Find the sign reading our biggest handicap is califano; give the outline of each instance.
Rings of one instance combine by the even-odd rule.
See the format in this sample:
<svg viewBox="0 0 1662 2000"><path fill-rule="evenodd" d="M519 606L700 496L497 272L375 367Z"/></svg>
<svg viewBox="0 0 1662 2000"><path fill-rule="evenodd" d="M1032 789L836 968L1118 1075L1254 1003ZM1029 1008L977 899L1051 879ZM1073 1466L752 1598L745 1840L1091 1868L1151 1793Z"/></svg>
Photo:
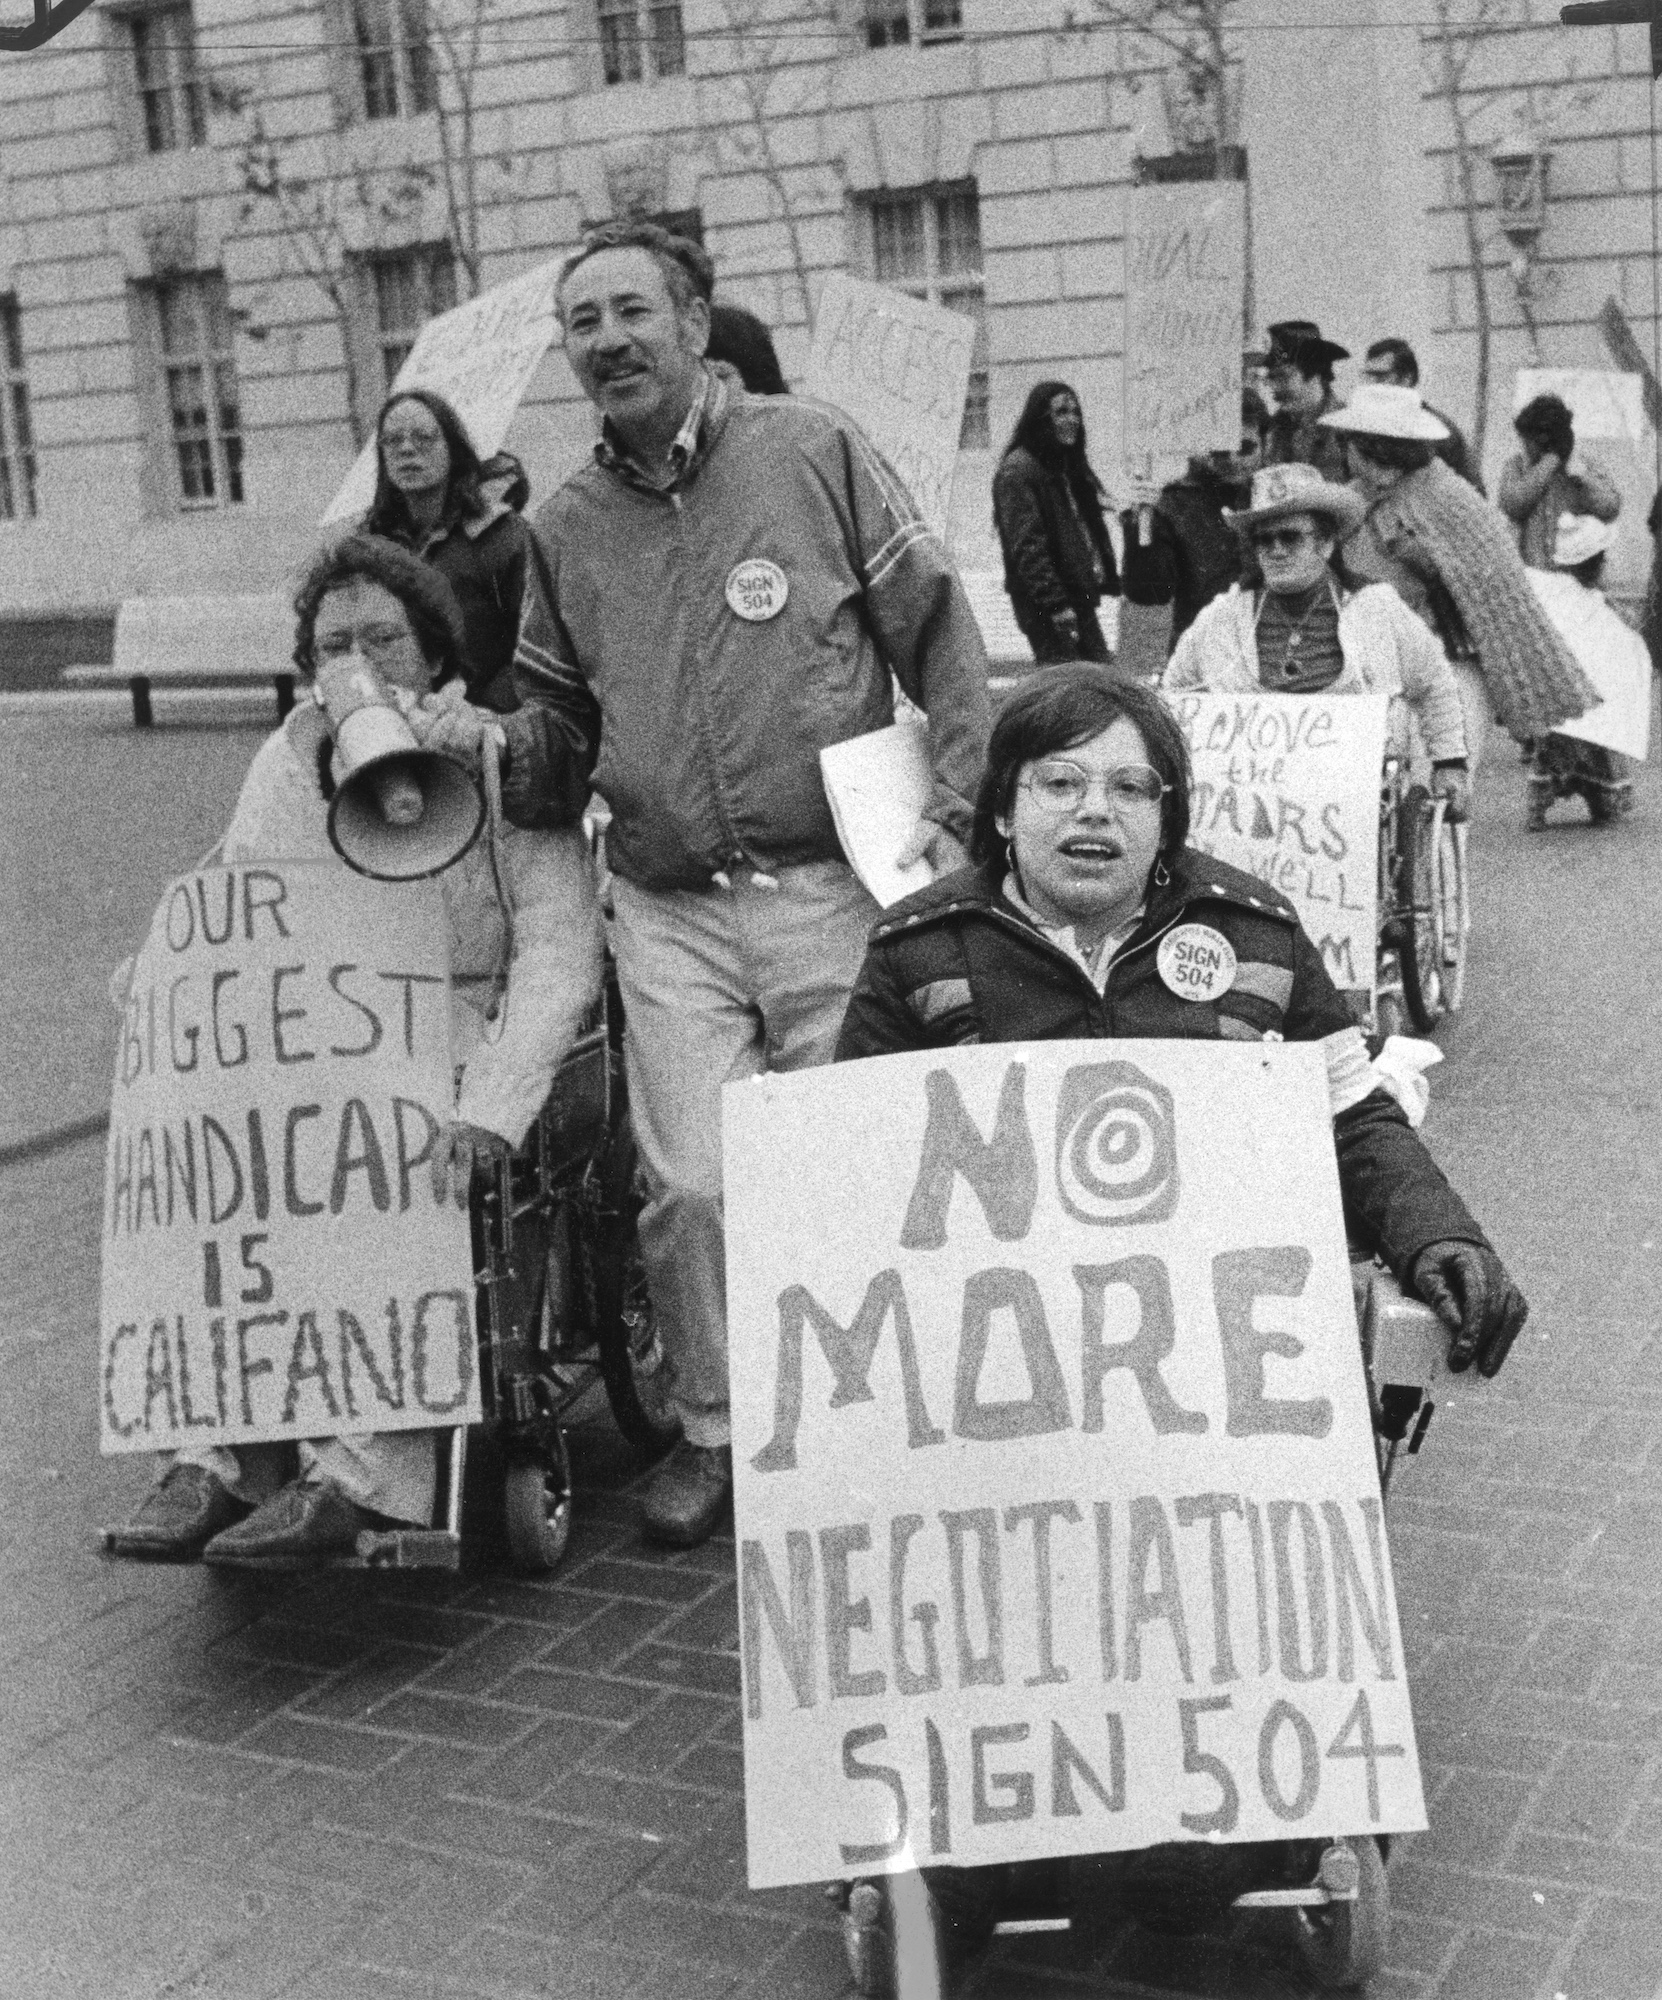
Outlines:
<svg viewBox="0 0 1662 2000"><path fill-rule="evenodd" d="M435 885L368 883L333 865L276 863L201 869L168 887L136 960L119 1039L105 1180L99 1380L102 1449L108 1453L458 1424L480 1417L467 1216L434 1193L429 1165L451 1103L447 924Z"/></svg>
<svg viewBox="0 0 1662 2000"><path fill-rule="evenodd" d="M1376 695L1304 696L1171 692L1166 699L1186 731L1193 763L1190 839L1196 847L1256 876L1291 901L1336 987L1371 992L1376 976L1380 789L1387 728L1387 699Z"/></svg>
<svg viewBox="0 0 1662 2000"><path fill-rule="evenodd" d="M759 1887L912 1868L1138 1848L1170 1840L1256 1841L1423 1827L1423 1803L1344 1239L1323 1057L1310 1046L1145 1042L1017 1044L920 1053L735 1083L725 1091L724 1148L750 1883Z"/></svg>

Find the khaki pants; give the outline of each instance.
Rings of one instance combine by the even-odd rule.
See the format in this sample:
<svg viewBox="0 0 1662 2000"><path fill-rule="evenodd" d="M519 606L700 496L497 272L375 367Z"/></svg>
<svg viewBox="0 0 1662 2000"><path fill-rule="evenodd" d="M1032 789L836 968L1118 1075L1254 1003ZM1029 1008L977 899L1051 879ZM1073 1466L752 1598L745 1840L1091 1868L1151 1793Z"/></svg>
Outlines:
<svg viewBox="0 0 1662 2000"><path fill-rule="evenodd" d="M675 1401L688 1441L705 1447L726 1444L730 1438L721 1162L721 1091L725 1083L767 1071L806 1068L830 1061L877 906L846 865L830 861L781 870L775 879L736 869L730 887L655 893L614 877L614 945L627 1026L626 1061L634 1132L649 1190L640 1225L643 1260L675 1385Z"/></svg>

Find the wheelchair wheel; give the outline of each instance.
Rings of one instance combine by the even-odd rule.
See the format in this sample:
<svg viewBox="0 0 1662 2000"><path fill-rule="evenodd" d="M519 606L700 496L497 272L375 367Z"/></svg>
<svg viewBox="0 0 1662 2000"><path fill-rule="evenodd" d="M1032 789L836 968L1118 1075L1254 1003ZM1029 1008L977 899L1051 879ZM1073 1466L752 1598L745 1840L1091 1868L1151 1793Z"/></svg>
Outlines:
<svg viewBox="0 0 1662 2000"><path fill-rule="evenodd" d="M1430 796L1424 787L1415 785L1406 794L1398 828L1399 850L1398 900L1403 926L1400 962L1404 1002L1412 1022L1423 1032L1430 1032L1447 1011L1444 977L1441 898L1438 877L1437 833Z"/></svg>
<svg viewBox="0 0 1662 2000"><path fill-rule="evenodd" d="M638 1237L638 1220L642 1202L636 1148L626 1111L615 1131L602 1168L603 1217L592 1242L596 1341L601 1374L613 1415L622 1434L642 1452L658 1457L676 1441L681 1430L670 1399L670 1376L645 1275Z"/></svg>
<svg viewBox="0 0 1662 2000"><path fill-rule="evenodd" d="M1370 1836L1358 1836L1341 1843L1354 1853L1359 1869L1357 1900L1295 1910L1298 1947L1306 1968L1322 1991L1351 1991L1361 1988L1384 1963L1389 1929L1389 1895L1384 1863L1378 1843Z"/></svg>
<svg viewBox="0 0 1662 2000"><path fill-rule="evenodd" d="M569 1539L572 1516L572 1485L570 1463L563 1433L554 1425L552 1446L541 1456L522 1455L511 1458L505 1469L504 1488L505 1523L510 1551L517 1565L529 1571L551 1573L561 1562Z"/></svg>

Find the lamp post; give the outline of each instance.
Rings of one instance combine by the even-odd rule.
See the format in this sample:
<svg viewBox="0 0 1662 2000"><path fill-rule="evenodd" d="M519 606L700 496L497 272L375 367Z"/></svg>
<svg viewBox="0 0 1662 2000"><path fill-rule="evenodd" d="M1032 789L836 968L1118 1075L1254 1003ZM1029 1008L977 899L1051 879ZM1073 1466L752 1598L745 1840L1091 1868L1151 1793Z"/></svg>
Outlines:
<svg viewBox="0 0 1662 2000"><path fill-rule="evenodd" d="M1527 296L1531 288L1531 263L1545 223L1549 150L1532 133L1520 128L1495 141L1489 152L1498 182L1498 214L1501 227L1512 247L1511 274L1520 294Z"/></svg>

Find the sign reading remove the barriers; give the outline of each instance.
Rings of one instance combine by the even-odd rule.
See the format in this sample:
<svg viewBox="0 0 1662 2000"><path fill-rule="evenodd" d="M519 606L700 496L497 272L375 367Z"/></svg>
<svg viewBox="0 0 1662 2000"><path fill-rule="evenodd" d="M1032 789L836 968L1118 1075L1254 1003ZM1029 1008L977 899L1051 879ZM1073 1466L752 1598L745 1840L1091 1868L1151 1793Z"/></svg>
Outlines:
<svg viewBox="0 0 1662 2000"><path fill-rule="evenodd" d="M1321 1051L1294 1045L1071 1042L959 1048L764 1077L726 1089L724 1145L749 1867L752 1887L1204 1839L1246 1841L1423 1827L1424 1813L1342 1222Z"/></svg>
<svg viewBox="0 0 1662 2000"><path fill-rule="evenodd" d="M436 886L369 883L332 864L278 862L197 870L169 886L134 965L117 1052L105 1181L99 1381L102 1450L107 1453L463 1423L480 1419L467 1215L433 1193L430 1161L452 1104L447 926Z"/></svg>
<svg viewBox="0 0 1662 2000"><path fill-rule="evenodd" d="M1377 959L1379 812L1387 720L1387 700L1377 695L1297 696L1172 692L1166 698L1187 734L1194 767L1190 841L1201 849L1254 875L1292 902L1337 987L1373 991Z"/></svg>

